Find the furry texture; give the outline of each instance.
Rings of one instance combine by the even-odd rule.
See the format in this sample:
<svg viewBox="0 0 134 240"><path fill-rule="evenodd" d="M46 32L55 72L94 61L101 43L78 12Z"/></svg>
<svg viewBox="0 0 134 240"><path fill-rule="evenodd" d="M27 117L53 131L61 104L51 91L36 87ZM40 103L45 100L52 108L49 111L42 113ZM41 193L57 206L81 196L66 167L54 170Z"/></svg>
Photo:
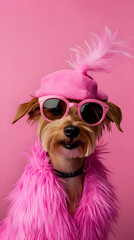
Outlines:
<svg viewBox="0 0 134 240"><path fill-rule="evenodd" d="M116 198L112 187L107 178L107 170L100 161L99 156L102 150L96 148L95 152L89 157L87 157L85 165L85 174L82 198L79 204L75 215L72 217L69 212L67 206L67 201L68 197L61 182L62 180L56 176L52 169L52 167L49 163L49 158L43 149L39 140L32 147L32 155L27 155L29 162L23 174L12 193L10 194L9 198L12 203L7 217L4 221L0 229L0 239L3 240L106 240L107 236L112 224L116 219L117 215Z"/></svg>
<svg viewBox="0 0 134 240"><path fill-rule="evenodd" d="M78 48L71 50L75 52L75 58L68 62L71 66L73 68L84 74L87 74L87 71L97 71L95 72L102 71L106 72L109 70L109 66L111 62L113 56L120 54L122 54L126 56L131 58L132 56L126 52L121 49L124 48L124 42L119 42L116 40L118 31L116 31L112 34L109 28L105 27L105 29L104 33L101 37L97 36L99 35L93 34L94 37L91 42L91 47L85 40L85 44L87 48L87 52L79 46L75 46Z"/></svg>

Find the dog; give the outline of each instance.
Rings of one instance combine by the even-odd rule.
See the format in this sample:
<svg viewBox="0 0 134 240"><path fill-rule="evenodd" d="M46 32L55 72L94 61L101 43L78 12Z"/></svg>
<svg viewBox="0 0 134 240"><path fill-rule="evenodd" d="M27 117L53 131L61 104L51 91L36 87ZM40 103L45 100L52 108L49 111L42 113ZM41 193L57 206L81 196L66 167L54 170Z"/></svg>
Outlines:
<svg viewBox="0 0 134 240"><path fill-rule="evenodd" d="M99 90L96 82L88 73L88 71L107 71L109 61L113 55L120 53L125 54L115 48L119 46L115 40L117 33L112 34L107 27L102 38L95 37L92 51L86 42L89 51L87 55L84 50L76 51L76 57L75 62L71 62L72 69L61 70L50 74L42 78L41 86L29 102L24 103L19 106L13 124L27 114L29 122L33 123L38 122L38 131L39 139L32 148L32 155L28 155L29 163L24 172L16 187L9 198L12 202L12 206L0 229L0 240L77 240L106 240L111 229L118 216L116 198L113 188L107 177L107 170L101 162L99 155L102 150L96 147L96 141L101 138L104 129L111 130L111 123L115 123L118 129L122 132L120 125L122 117L121 109L116 105L108 100L108 96L103 92Z"/></svg>
<svg viewBox="0 0 134 240"><path fill-rule="evenodd" d="M38 98L33 98L30 102L22 104L20 106L13 122L14 123L27 113L28 115L28 121L32 122L38 121L38 133L40 137L44 150L48 153L50 158L50 162L55 170L63 172L72 173L78 170L84 165L86 157L90 155L95 149L96 140L100 138L105 127L110 131L111 129L111 122L115 122L116 125L122 133L122 130L120 124L122 117L121 111L119 107L114 104L110 102L105 102L109 109L105 118L103 122L96 126L88 126L78 115L78 109L74 106L70 107L68 114L64 118L49 122L41 115ZM68 206L70 212L74 216L76 209L76 204L80 201L82 193L83 185L83 173L75 177L64 178L64 187L65 187L69 197ZM71 104L76 102L76 100L68 100ZM57 109L56 116L60 110Z"/></svg>

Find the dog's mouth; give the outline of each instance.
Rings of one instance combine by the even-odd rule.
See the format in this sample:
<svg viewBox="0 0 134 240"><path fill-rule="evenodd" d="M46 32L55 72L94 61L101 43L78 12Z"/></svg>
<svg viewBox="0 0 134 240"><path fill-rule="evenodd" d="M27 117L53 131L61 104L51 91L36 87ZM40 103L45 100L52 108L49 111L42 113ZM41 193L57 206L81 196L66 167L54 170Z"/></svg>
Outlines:
<svg viewBox="0 0 134 240"><path fill-rule="evenodd" d="M71 140L67 142L63 141L61 141L61 145L66 149L71 150L77 148L80 144L81 143L77 141L73 141Z"/></svg>

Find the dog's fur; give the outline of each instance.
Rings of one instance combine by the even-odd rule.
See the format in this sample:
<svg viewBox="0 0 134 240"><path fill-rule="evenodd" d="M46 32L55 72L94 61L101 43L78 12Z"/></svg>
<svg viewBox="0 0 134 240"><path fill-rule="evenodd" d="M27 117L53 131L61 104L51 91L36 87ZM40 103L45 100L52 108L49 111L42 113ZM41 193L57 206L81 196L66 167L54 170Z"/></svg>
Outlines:
<svg viewBox="0 0 134 240"><path fill-rule="evenodd" d="M120 124L122 118L121 109L114 104L110 102L104 102L110 107L103 122L97 126L92 126L94 127L89 126L79 118L76 107L71 107L67 116L61 119L48 123L41 115L39 106L38 99L33 97L29 102L21 104L19 107L13 122L14 123L27 114L28 116L28 122L35 123L37 120L38 124L38 133L40 136L41 141L44 149L49 155L52 166L53 165L54 169L65 172L72 172L77 170L83 165L85 161L85 157L90 155L94 151L96 142L97 138L98 139L102 136L102 132L106 127L109 132L111 129L111 122L115 122L116 125L119 130L122 131ZM82 193L84 177L83 174L76 177L64 179L63 184L67 192L69 197L68 208L71 214L74 215L76 210L76 204L80 201ZM72 125L78 126L80 129L80 133L76 139L80 143L78 148L71 150L65 150L61 144L61 140L67 142L70 140L64 135L64 127ZM73 100L69 100L70 102L75 101Z"/></svg>

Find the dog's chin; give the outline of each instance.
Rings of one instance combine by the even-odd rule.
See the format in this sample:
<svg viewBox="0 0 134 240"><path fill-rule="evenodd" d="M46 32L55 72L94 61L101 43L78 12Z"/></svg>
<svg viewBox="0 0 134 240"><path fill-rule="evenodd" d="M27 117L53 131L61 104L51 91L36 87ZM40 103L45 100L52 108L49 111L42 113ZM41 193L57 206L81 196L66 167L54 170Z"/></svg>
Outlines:
<svg viewBox="0 0 134 240"><path fill-rule="evenodd" d="M62 156L67 158L71 158L69 159L74 158L82 158L83 156L84 155L80 154L80 152L78 148L73 149L71 150L67 149L62 146L60 148L59 146L58 153Z"/></svg>
<svg viewBox="0 0 134 240"><path fill-rule="evenodd" d="M55 150L57 154L59 154L64 157L71 158L80 158L84 157L85 153L84 155L84 149L82 143L78 141L61 141L56 151L56 148Z"/></svg>

